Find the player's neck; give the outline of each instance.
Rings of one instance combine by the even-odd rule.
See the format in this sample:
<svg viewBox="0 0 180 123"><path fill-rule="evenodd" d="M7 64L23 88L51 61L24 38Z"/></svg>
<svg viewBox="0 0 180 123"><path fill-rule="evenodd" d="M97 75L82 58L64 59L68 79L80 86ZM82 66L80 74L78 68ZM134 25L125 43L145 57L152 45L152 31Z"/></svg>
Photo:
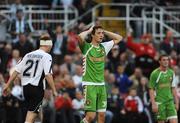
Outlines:
<svg viewBox="0 0 180 123"><path fill-rule="evenodd" d="M39 49L44 51L45 52L46 52L46 48L44 47L40 47Z"/></svg>
<svg viewBox="0 0 180 123"><path fill-rule="evenodd" d="M91 43L93 46L98 47L99 45L100 44L95 41L92 41Z"/></svg>
<svg viewBox="0 0 180 123"><path fill-rule="evenodd" d="M159 69L164 72L166 72L168 68L166 67L160 66L160 68Z"/></svg>

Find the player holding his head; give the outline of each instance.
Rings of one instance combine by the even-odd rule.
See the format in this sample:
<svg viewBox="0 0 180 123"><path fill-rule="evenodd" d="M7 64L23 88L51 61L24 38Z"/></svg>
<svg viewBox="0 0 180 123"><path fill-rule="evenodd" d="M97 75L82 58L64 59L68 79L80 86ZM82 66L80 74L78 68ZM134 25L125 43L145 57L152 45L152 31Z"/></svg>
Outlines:
<svg viewBox="0 0 180 123"><path fill-rule="evenodd" d="M88 30L80 33L79 36L79 46L82 52L83 56L83 75L82 82L83 80L83 85L84 105L85 103L84 109L86 113L85 117L84 118L81 122L82 123L90 123L95 119L96 113L97 111L98 113L98 123L104 123L105 121L105 115L107 104L107 98L105 85L104 78L105 58L106 56L113 46L113 45L118 43L122 40L122 36L119 35L105 30L100 26L95 26L93 27L92 27ZM109 36L107 37L113 40L110 41L104 42L102 42L104 35L105 35ZM91 33L91 43L87 43L86 36Z"/></svg>

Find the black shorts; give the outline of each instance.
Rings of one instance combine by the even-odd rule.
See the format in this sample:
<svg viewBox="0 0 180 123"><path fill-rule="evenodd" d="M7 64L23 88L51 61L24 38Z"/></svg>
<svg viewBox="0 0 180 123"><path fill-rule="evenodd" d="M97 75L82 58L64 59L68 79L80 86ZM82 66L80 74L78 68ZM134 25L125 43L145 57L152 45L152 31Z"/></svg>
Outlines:
<svg viewBox="0 0 180 123"><path fill-rule="evenodd" d="M38 113L42 105L42 103L44 95L44 90L38 86L34 86L30 84L29 84L25 86L23 86L23 91L24 95L27 108L28 111L31 111L35 113Z"/></svg>

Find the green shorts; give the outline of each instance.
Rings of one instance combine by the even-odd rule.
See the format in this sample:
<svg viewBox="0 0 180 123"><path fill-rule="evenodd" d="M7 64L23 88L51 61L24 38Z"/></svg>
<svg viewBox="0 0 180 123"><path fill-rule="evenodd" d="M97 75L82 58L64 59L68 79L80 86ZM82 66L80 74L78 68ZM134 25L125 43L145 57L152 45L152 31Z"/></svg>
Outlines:
<svg viewBox="0 0 180 123"><path fill-rule="evenodd" d="M84 109L85 111L100 112L105 112L107 107L107 94L105 85L84 85L83 88L84 104Z"/></svg>
<svg viewBox="0 0 180 123"><path fill-rule="evenodd" d="M173 118L177 118L177 112L175 108L175 105L173 101L169 101L165 103L159 103L158 106L158 113L156 115L156 119L159 121L163 121L168 120Z"/></svg>

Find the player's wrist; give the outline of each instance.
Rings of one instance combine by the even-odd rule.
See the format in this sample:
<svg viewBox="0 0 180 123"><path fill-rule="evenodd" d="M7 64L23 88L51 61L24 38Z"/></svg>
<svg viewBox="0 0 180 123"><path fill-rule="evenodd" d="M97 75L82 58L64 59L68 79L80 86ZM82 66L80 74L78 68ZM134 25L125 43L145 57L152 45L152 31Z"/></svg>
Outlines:
<svg viewBox="0 0 180 123"><path fill-rule="evenodd" d="M9 81L4 85L9 88L11 84L11 82Z"/></svg>
<svg viewBox="0 0 180 123"><path fill-rule="evenodd" d="M56 96L54 97L58 96L58 95L57 91L53 91L53 96Z"/></svg>
<svg viewBox="0 0 180 123"><path fill-rule="evenodd" d="M87 34L85 35L91 34L92 30L87 30Z"/></svg>
<svg viewBox="0 0 180 123"><path fill-rule="evenodd" d="M152 105L155 105L157 103L155 101L151 101Z"/></svg>

